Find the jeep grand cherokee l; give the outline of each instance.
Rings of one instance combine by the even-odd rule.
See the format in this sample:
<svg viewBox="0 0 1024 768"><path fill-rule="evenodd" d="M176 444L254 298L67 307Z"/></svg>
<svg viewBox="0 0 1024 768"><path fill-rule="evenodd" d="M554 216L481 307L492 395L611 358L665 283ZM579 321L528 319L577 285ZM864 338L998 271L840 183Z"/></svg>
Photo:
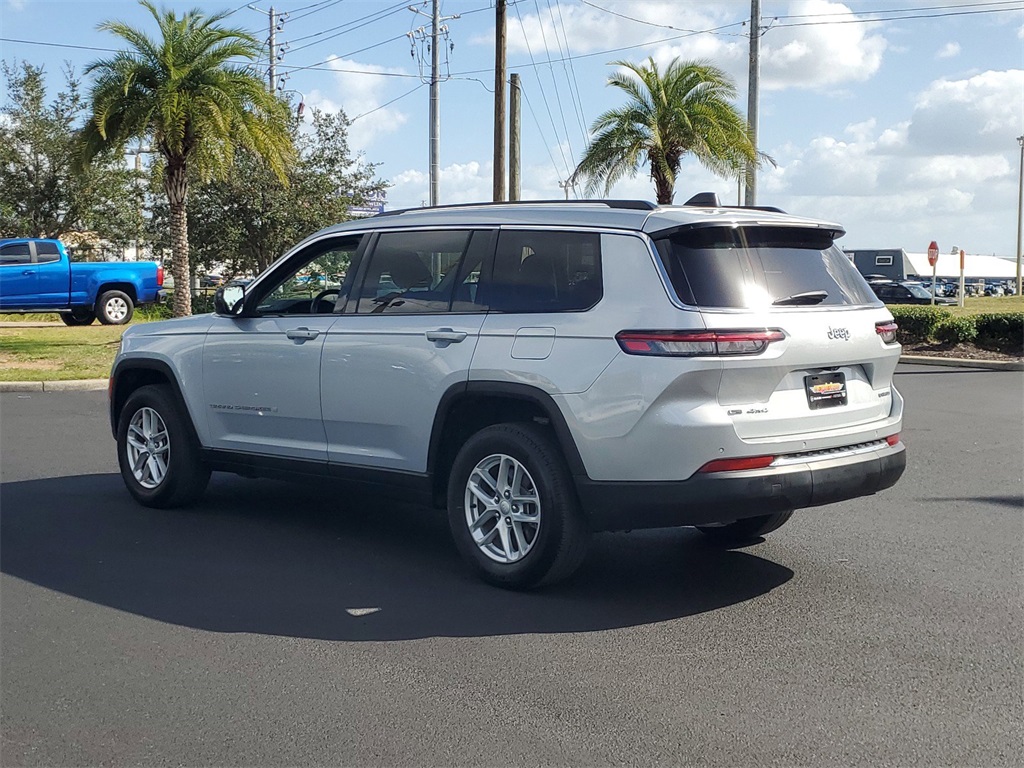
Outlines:
<svg viewBox="0 0 1024 768"><path fill-rule="evenodd" d="M797 510L875 493L896 483L906 464L900 434L903 402L891 381L900 353L892 317L835 243L842 227L766 209L727 208L703 196L692 204L661 207L633 200L466 205L398 211L332 226L302 241L248 286L220 288L214 314L134 326L126 331L110 377L110 413L122 475L130 493L144 506L173 507L198 501L213 469L251 476L321 476L373 488L377 496L404 496L445 508L460 555L483 579L503 587L525 588L567 577L580 564L590 532L689 525L720 541L748 541L778 528ZM341 284L319 290L302 275L344 273Z"/></svg>

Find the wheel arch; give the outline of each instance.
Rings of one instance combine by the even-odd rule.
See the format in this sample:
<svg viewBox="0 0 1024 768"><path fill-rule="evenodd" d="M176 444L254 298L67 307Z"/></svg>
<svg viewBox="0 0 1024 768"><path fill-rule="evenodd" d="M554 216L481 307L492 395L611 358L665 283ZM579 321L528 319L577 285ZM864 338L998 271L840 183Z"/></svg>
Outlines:
<svg viewBox="0 0 1024 768"><path fill-rule="evenodd" d="M427 469L432 479L434 503L445 504L449 472L444 470L450 466L459 448L470 435L490 425L515 421L539 423L550 429L573 477L586 476L586 470L572 434L560 409L550 395L534 386L510 382L490 381L473 381L453 385L441 397L432 428L428 452Z"/></svg>
<svg viewBox="0 0 1024 768"><path fill-rule="evenodd" d="M168 385L176 404L180 409L191 438L196 445L200 444L193 420L182 393L181 386L171 366L164 361L151 359L137 359L127 358L116 365L111 374L109 386L109 408L112 433L116 440L118 423L125 403L132 393L141 387L149 385Z"/></svg>
<svg viewBox="0 0 1024 768"><path fill-rule="evenodd" d="M134 284L130 282L123 282L116 281L112 282L104 282L98 286L94 302L98 305L100 299L104 293L114 290L120 291L126 294L131 300L134 306L138 303L136 288Z"/></svg>

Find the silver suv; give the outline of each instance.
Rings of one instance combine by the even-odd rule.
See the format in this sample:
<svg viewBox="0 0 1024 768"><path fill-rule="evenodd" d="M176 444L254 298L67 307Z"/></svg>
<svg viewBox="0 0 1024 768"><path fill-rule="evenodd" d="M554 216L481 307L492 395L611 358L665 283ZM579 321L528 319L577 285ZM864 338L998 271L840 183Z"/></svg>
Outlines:
<svg viewBox="0 0 1024 768"><path fill-rule="evenodd" d="M843 228L766 209L725 208L709 195L682 206L660 207L640 201L533 202L396 211L331 227L307 238L246 287L219 288L215 314L135 326L126 331L110 377L110 413L122 475L130 493L143 505L168 508L198 501L213 469L249 476L318 476L360 484L381 497L402 496L445 508L460 553L483 579L503 587L525 588L567 577L580 564L590 532L691 525L717 541L748 542L782 526L795 510L875 493L896 483L906 464L900 436L903 402L891 381L900 354L893 318L835 243Z"/></svg>

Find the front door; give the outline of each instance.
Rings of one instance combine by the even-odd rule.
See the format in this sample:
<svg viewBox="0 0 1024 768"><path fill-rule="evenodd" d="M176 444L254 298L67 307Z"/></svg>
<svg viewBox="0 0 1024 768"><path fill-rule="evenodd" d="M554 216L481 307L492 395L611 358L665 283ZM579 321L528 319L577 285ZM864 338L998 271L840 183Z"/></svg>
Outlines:
<svg viewBox="0 0 1024 768"><path fill-rule="evenodd" d="M32 259L29 242L17 242L0 245L0 307L10 307L25 308L38 305L38 270Z"/></svg>
<svg viewBox="0 0 1024 768"><path fill-rule="evenodd" d="M340 288L339 282L359 243L359 238L323 239L295 254L252 286L246 300L246 317L216 317L210 328L203 351L203 380L211 448L324 462L328 456L320 402L321 356L328 333L341 316L334 311Z"/></svg>

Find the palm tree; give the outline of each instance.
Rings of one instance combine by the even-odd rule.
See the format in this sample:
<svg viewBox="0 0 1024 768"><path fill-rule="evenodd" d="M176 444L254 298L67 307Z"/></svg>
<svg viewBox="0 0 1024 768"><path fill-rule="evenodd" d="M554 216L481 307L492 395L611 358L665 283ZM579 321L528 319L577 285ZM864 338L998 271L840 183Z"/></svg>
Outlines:
<svg viewBox="0 0 1024 768"><path fill-rule="evenodd" d="M649 165L659 204L671 204L677 175L683 158L689 153L708 169L721 176L735 178L748 162L772 161L754 147L743 117L730 101L736 97L736 86L724 71L706 62L673 60L662 73L651 57L642 65L621 61L612 64L628 69L609 76L608 84L624 91L630 98L625 106L607 111L596 119L592 127L593 138L573 175L573 180L586 179L587 194L595 194L603 186L605 195L621 177L635 175L645 163Z"/></svg>
<svg viewBox="0 0 1024 768"><path fill-rule="evenodd" d="M132 139L146 139L162 157L164 187L169 204L172 247L172 273L175 281L174 316L191 315L190 274L187 229L187 204L190 178L226 177L237 149L249 150L263 159L283 183L294 152L288 126L288 106L268 90L252 67L229 63L235 58L255 62L262 46L246 31L220 26L227 12L205 16L196 8L179 17L171 10L158 10L150 0L139 0L157 21L160 37L155 39L121 21L106 21L98 29L112 32L128 44L126 49L89 65L85 72L96 76L91 92L91 118L80 133L81 162L88 165L99 152L120 147Z"/></svg>

